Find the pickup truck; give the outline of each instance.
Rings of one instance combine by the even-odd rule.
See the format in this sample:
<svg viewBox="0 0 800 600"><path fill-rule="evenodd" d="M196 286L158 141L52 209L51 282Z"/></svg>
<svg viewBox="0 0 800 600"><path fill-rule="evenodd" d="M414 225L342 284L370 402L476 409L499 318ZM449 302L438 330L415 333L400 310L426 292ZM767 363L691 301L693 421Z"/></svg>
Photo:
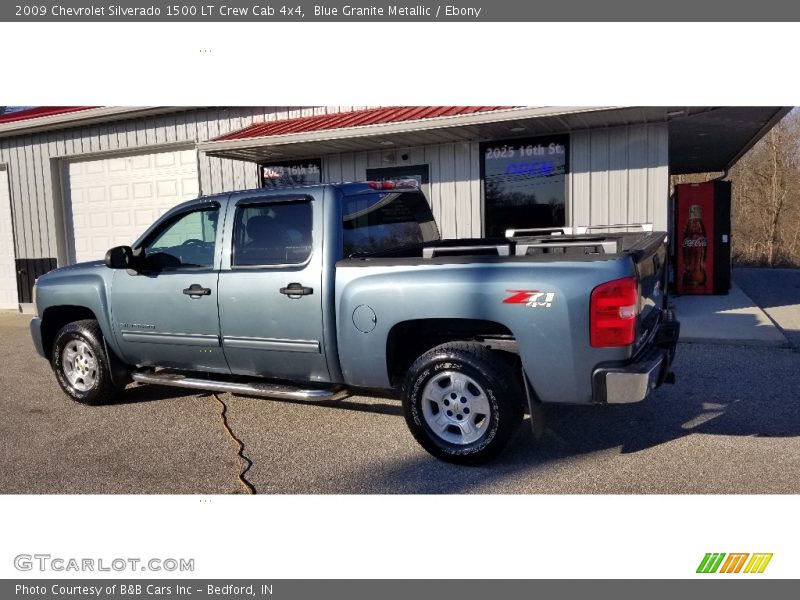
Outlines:
<svg viewBox="0 0 800 600"><path fill-rule="evenodd" d="M667 238L663 231L572 235L537 231L508 231L503 239L441 240L430 206L414 182L386 181L253 190L204 197L181 204L163 215L133 245L111 248L103 261L65 266L39 278L34 290L37 313L30 326L37 353L50 361L58 383L72 399L89 405L110 402L130 381L300 401L336 400L358 389L381 390L401 395L406 422L417 441L434 456L457 464L482 464L503 450L528 412L534 432L542 433L542 403L624 403L641 401L656 387L674 378L670 369L680 328L666 304Z"/></svg>

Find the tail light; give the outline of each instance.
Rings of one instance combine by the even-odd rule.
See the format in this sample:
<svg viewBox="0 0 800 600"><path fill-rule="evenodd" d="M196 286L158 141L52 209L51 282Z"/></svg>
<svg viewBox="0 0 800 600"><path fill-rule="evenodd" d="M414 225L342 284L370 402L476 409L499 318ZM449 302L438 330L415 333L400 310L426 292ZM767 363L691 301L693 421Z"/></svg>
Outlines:
<svg viewBox="0 0 800 600"><path fill-rule="evenodd" d="M369 181L368 184L371 188L378 190L413 189L418 189L419 187L418 182L412 178L395 181L390 180L378 181Z"/></svg>
<svg viewBox="0 0 800 600"><path fill-rule="evenodd" d="M596 287L591 293L590 308L590 342L592 347L613 347L630 345L635 341L636 329L636 319L638 311L638 286L635 277L630 277L607 282Z"/></svg>

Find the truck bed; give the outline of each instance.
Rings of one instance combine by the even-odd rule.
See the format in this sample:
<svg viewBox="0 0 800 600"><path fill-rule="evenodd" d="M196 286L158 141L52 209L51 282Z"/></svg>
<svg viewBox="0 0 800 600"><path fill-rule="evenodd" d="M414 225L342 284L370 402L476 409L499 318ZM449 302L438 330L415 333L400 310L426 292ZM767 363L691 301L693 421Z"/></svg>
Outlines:
<svg viewBox="0 0 800 600"><path fill-rule="evenodd" d="M391 265L398 264L431 263L435 264L476 262L519 261L582 261L607 260L630 256L637 263L641 257L652 254L664 241L667 234L663 232L624 232L618 233L567 235L531 235L506 238L476 238L443 240L427 244L405 247L389 251L359 254L345 259L341 262L342 266L354 266L359 263Z"/></svg>

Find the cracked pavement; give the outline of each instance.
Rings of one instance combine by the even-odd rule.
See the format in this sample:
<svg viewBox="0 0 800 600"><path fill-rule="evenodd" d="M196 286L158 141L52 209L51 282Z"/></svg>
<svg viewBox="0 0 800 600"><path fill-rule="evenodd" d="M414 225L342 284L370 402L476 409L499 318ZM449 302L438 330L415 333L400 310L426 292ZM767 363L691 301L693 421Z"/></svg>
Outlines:
<svg viewBox="0 0 800 600"><path fill-rule="evenodd" d="M27 328L29 317L8 312L0 314L0 455L0 493L162 493L243 494L250 483L258 494L310 493L800 493L800 352L790 349L680 344L676 361L677 385L662 387L646 402L630 406L547 407L548 425L543 441L534 443L527 421L507 452L491 465L474 468L457 467L434 460L418 447L405 426L398 400L361 396L334 403L311 405L151 386L130 386L120 404L98 407L83 406L68 399L58 387L47 363L34 354Z"/></svg>

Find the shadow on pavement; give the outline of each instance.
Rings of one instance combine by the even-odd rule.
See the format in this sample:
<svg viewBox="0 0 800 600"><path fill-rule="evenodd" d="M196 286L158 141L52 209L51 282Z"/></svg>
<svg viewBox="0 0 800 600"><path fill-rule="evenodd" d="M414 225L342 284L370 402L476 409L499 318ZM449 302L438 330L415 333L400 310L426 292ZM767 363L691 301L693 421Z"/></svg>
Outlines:
<svg viewBox="0 0 800 600"><path fill-rule="evenodd" d="M797 398L800 387L800 356L789 350L751 348L680 344L676 364L678 379L676 385L663 387L640 404L608 406L546 406L547 428L542 440L534 441L528 419L507 451L491 464L478 467L461 467L444 463L426 455L402 462L386 464L383 472L371 472L371 480L403 482L401 493L464 493L477 485L486 490L485 484L528 473L532 476L558 461L599 451L616 450L621 454L633 454L693 435L745 436L759 438L800 436L800 403Z"/></svg>
<svg viewBox="0 0 800 600"><path fill-rule="evenodd" d="M136 385L129 385L121 395L112 402L106 404L109 406L133 404L188 397L203 397L211 394L206 391L185 389L168 386L142 385Z"/></svg>

